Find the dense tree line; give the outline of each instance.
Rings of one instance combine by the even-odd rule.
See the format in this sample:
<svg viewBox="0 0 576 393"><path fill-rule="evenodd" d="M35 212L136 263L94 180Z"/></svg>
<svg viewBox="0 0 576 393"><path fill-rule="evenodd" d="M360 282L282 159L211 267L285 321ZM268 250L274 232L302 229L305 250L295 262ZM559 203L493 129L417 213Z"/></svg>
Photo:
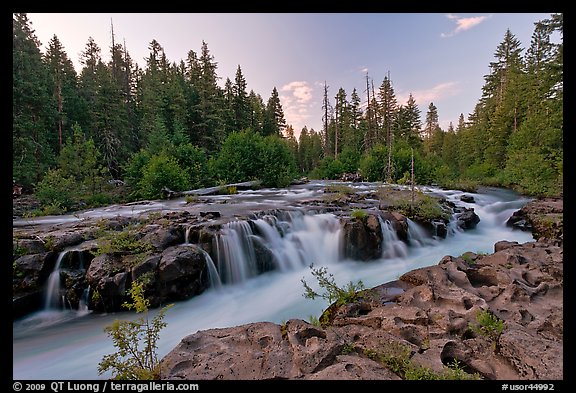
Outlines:
<svg viewBox="0 0 576 393"><path fill-rule="evenodd" d="M315 177L334 178L347 171L358 170L366 180L399 182L407 179L413 156L417 183L436 183L448 186L472 184L484 184L511 187L531 195L556 195L563 190L563 14L553 14L550 18L536 22L529 49L525 50L509 29L496 49L478 102L466 120L462 113L457 125L450 124L447 130L440 128L438 108L430 101L423 123L415 99L411 94L406 103L399 103L396 98L390 74L386 75L378 89L374 89L374 82L366 74L365 109L361 111L359 94L355 88L349 98L341 87L335 95L333 106L329 97L329 87L325 84L323 105L324 115L323 128L318 135L305 129L300 135L298 156L299 169L306 174L310 169ZM312 161L322 150L322 159Z"/></svg>
<svg viewBox="0 0 576 393"><path fill-rule="evenodd" d="M350 95L341 87L332 98L328 84L324 86L322 130L317 131L303 127L297 140L292 127L286 122L276 86L267 101L248 87L239 64L233 80L226 78L223 88L219 86L218 66L205 41L198 53L190 49L185 60L170 63L160 43L152 39L144 69L132 61L125 43L116 43L113 29L108 62L103 61L101 49L90 36L80 58L82 68L78 74L56 34L50 41L44 54L26 14L13 14L13 176L15 181L36 192L45 204L61 210L73 207L73 201L81 199L88 204L108 203L112 197L107 179L124 179L131 198L158 198L162 186L177 190L259 178L268 186L285 186L295 177L337 178L346 172L360 172L367 181L405 182L413 158L417 183L473 182L516 187L529 194L552 194L561 192L563 152L563 15L554 13L549 19L536 22L530 46L526 51L509 30L496 50L477 105L467 119L461 114L458 124L442 131L436 106L430 102L423 122L415 98L411 94L405 104L397 101L389 72L377 89L367 73L365 90L353 89Z"/></svg>

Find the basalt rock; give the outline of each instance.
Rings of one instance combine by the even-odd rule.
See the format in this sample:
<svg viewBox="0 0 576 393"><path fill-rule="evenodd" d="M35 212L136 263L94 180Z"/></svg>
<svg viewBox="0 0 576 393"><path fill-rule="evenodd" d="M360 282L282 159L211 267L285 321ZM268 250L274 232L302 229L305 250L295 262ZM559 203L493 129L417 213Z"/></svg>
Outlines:
<svg viewBox="0 0 576 393"><path fill-rule="evenodd" d="M398 279L364 291L353 303L329 306L320 318L322 326L315 326L301 320L291 320L282 325L266 322L259 322L228 328L199 331L185 338L161 360L161 378L169 380L184 379L298 379L393 380L406 378L407 371L424 370L427 376L444 376L451 365L456 365L471 378L491 380L562 380L565 376L563 365L563 243L544 238L539 241L523 243L503 241L494 244L494 254L484 255L469 252L457 257L446 255L437 265L413 270L404 274ZM555 227L562 228L562 222L556 222Z"/></svg>
<svg viewBox="0 0 576 393"><path fill-rule="evenodd" d="M519 229L532 232L534 239L544 239L560 246L563 244L563 198L542 198L530 201L523 207L514 213L507 221L507 225Z"/></svg>
<svg viewBox="0 0 576 393"><path fill-rule="evenodd" d="M199 331L186 337L161 360L162 379L247 379L251 380L274 379L404 379L406 370L428 370L428 375L444 376L448 366L455 363L472 378L497 380L563 380L563 249L540 241L517 244L505 242L495 245L496 251L491 255L446 256L437 265L413 270L394 281L366 290L360 300L340 306L331 305L321 318L323 328L301 320L290 320L282 325L266 322L252 323L235 327ZM497 334L482 334L482 316L489 315L504 328Z"/></svg>

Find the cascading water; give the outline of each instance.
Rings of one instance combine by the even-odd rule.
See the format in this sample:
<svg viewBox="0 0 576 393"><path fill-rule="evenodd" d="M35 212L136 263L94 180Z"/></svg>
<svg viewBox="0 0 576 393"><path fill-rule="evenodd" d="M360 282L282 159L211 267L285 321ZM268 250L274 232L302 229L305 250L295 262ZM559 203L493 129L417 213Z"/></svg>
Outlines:
<svg viewBox="0 0 576 393"><path fill-rule="evenodd" d="M335 262L341 259L340 252L341 248L340 227L338 219L332 215L327 214L309 215L294 212L288 215L283 213L280 220L277 216L270 215L251 221L259 234L254 233L248 221L235 221L224 225L216 240L217 268L223 283L240 283L259 274L258 259L255 244L264 248L273 255L274 270L289 271L313 264L320 264L328 262Z"/></svg>
<svg viewBox="0 0 576 393"><path fill-rule="evenodd" d="M386 259L387 258L403 258L408 255L408 251L407 246L403 241L399 240L397 234L389 220L385 220L379 215L377 215L380 225L382 236L383 245L382 248L382 257Z"/></svg>
<svg viewBox="0 0 576 393"><path fill-rule="evenodd" d="M88 307L90 292L90 286L88 285L83 292L83 294L79 300L78 309L78 313L81 314L85 314L90 312L89 308Z"/></svg>
<svg viewBox="0 0 576 393"><path fill-rule="evenodd" d="M204 255L207 266L208 274L210 282L210 288L219 288L222 286L222 282L220 276L216 267L209 253L200 247L197 247ZM184 245L188 245L192 244L189 240L192 227L190 226L185 228Z"/></svg>
<svg viewBox="0 0 576 393"><path fill-rule="evenodd" d="M340 227L338 219L329 214L307 215L300 213L294 213L289 216L289 221L282 221L273 215L253 221L264 237L264 244L273 254L279 270L288 271L297 269L314 264L332 263L341 259L340 251L342 248L341 244Z"/></svg>
<svg viewBox="0 0 576 393"><path fill-rule="evenodd" d="M424 229L417 223L410 218L406 218L408 226L408 244L412 247L421 247L427 245L431 245L434 241L434 239L427 235Z"/></svg>
<svg viewBox="0 0 576 393"><path fill-rule="evenodd" d="M257 270L254 246L252 242L253 233L247 221L234 221L224 225L216 240L217 268L223 283L239 283L257 275Z"/></svg>
<svg viewBox="0 0 576 393"><path fill-rule="evenodd" d="M212 259L209 253L204 250L200 248L200 249L203 253L204 254L207 265L208 273L210 281L210 286L211 288L215 288L217 289L222 287L222 282L220 278L220 276Z"/></svg>
<svg viewBox="0 0 576 393"><path fill-rule="evenodd" d="M60 294L61 290L61 280L60 280L62 260L68 252L68 249L59 253L58 257L53 270L48 278L45 293L45 297L44 310L52 310L61 309L65 302L62 295Z"/></svg>
<svg viewBox="0 0 576 393"><path fill-rule="evenodd" d="M305 214L293 210L248 221L237 221L224 226L214 245L214 263L207 257L210 279L220 276L222 286L215 283L200 295L175 304L165 315L166 326L162 331L157 354L162 357L186 336L199 330L240 325L244 323L263 321L281 323L291 318L309 319L311 315L318 317L328 305L321 299L311 300L303 297L302 277L313 286L315 282L308 265L327 266L340 286L352 281L362 280L367 288L394 280L409 270L438 263L444 255L460 255L467 251L492 253L495 242L503 240L525 242L533 240L530 233L512 230L504 225L506 217L528 201L512 193L498 192L489 189L474 195L476 204L461 204L467 207L474 207L481 220L475 229L464 231L456 230L444 239L432 241L421 233L416 223L408 222L408 245L398 239L389 222L381 220L380 225L384 241L382 258L368 262L343 259L341 224L334 214ZM130 312L104 314L75 314L49 326L41 324L37 315L13 322L13 379L103 379L111 376L98 374L98 363L104 355L117 351L103 329L115 320L134 318ZM259 246L269 250L276 268L258 275L256 263ZM459 197L462 193L449 193L439 189L430 190L460 204ZM157 310L150 310L152 317Z"/></svg>

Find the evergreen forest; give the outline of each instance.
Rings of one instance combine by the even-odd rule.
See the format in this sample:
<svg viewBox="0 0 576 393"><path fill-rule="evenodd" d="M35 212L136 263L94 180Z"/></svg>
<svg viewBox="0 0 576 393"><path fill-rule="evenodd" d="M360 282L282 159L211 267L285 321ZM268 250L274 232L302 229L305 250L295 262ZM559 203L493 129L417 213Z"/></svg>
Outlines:
<svg viewBox="0 0 576 393"><path fill-rule="evenodd" d="M333 90L325 83L322 104L322 129L295 130L286 121L276 86L271 92L251 91L239 64L233 79L218 76L218 63L204 40L198 52L190 50L185 59L174 61L168 59L160 42L152 39L144 65L135 64L124 43L115 42L114 33L108 48L102 48L89 37L80 58L82 68L78 73L56 34L43 51L26 13L13 14L13 129L12 150L13 180L41 203L37 214L58 214L80 208L162 197L162 188L181 191L259 179L264 187L285 187L298 179L339 179L344 173L357 173L365 180L404 184L410 182L413 164L415 183L463 189L485 185L511 188L529 196L558 196L563 194L563 14L551 14L549 18L535 22L529 47L525 48L510 30L502 31L502 41L495 49L476 106L445 130L440 127L438 110L433 102L425 103L426 113L422 113L412 95L406 102L398 102L389 74L375 80L366 73L366 84L348 92L341 88ZM109 62L103 61L103 51L108 51Z"/></svg>

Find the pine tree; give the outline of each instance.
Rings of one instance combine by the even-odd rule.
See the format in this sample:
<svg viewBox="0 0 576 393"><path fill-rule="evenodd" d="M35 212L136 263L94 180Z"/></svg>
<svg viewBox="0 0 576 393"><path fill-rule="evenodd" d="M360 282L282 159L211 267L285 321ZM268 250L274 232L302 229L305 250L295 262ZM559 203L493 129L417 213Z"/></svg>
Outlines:
<svg viewBox="0 0 576 393"><path fill-rule="evenodd" d="M235 126L237 130L244 130L250 126L251 112L250 103L248 99L247 84L239 64L238 66L235 77L233 88L234 96L232 106L234 112Z"/></svg>
<svg viewBox="0 0 576 393"><path fill-rule="evenodd" d="M31 23L25 13L18 13L13 15L13 73L12 81L13 89L13 177L18 183L29 187L38 182L49 166L54 164L56 156L52 147L57 145L57 133L53 131L57 120L57 104L53 104L53 91L46 66L42 60L40 49L40 44L31 27Z"/></svg>
<svg viewBox="0 0 576 393"><path fill-rule="evenodd" d="M378 141L383 143L387 146L391 145L393 136L393 132L398 109L395 94L389 75L384 78L378 93L379 103L378 109L382 123L383 135L384 139Z"/></svg>
<svg viewBox="0 0 576 393"><path fill-rule="evenodd" d="M330 103L328 96L328 86L325 80L324 84L323 95L323 102L322 107L323 115L322 119L323 123L323 127L321 131L322 137L322 141L324 148L324 152L328 155L332 154L333 151L331 147L329 132L329 125L333 117L333 109Z"/></svg>
<svg viewBox="0 0 576 393"><path fill-rule="evenodd" d="M398 106L397 117L395 124L395 135L402 141L406 142L413 148L420 148L421 144L421 136L420 136L422 124L420 117L421 113L411 93L410 94L406 104L399 107Z"/></svg>
<svg viewBox="0 0 576 393"><path fill-rule="evenodd" d="M53 97L56 104L57 117L55 126L58 136L58 145L52 148L56 151L60 151L65 140L71 133L71 125L75 122L81 119L79 112L85 109L82 105L77 86L77 75L72 62L68 57L61 43L55 34L48 45L48 48L44 57L52 87Z"/></svg>
<svg viewBox="0 0 576 393"><path fill-rule="evenodd" d="M484 159L494 170L504 168L506 159L506 147L509 136L519 128L524 116L524 110L522 105L524 76L521 45L519 41L508 29L503 40L498 46L495 52L495 61L490 63L491 73L485 77L486 81L483 97L486 101L485 107L489 112L488 141L484 155Z"/></svg>
<svg viewBox="0 0 576 393"><path fill-rule="evenodd" d="M205 148L208 153L215 152L226 137L225 124L223 113L225 107L224 102L224 97L222 89L218 86L217 65L209 50L206 42L202 41L201 53L198 62L200 74L197 83L197 87L199 98L196 110L198 115L198 122L194 124L193 129L199 140L200 146Z"/></svg>
<svg viewBox="0 0 576 393"><path fill-rule="evenodd" d="M250 117L249 126L254 132L262 134L262 129L264 120L264 116L266 107L262 98L260 94L256 94L252 89L249 94L248 98L250 113Z"/></svg>
<svg viewBox="0 0 576 393"><path fill-rule="evenodd" d="M274 135L281 136L286 126L286 122L283 111L282 106L280 102L279 95L275 86L272 91L271 95L267 103L264 117L263 128L263 135Z"/></svg>
<svg viewBox="0 0 576 393"><path fill-rule="evenodd" d="M439 125L439 118L437 109L435 105L431 102L429 105L428 110L426 116L426 121L424 131L425 134L424 145L425 152L429 154L439 154L441 151L443 143L443 139L444 133Z"/></svg>

